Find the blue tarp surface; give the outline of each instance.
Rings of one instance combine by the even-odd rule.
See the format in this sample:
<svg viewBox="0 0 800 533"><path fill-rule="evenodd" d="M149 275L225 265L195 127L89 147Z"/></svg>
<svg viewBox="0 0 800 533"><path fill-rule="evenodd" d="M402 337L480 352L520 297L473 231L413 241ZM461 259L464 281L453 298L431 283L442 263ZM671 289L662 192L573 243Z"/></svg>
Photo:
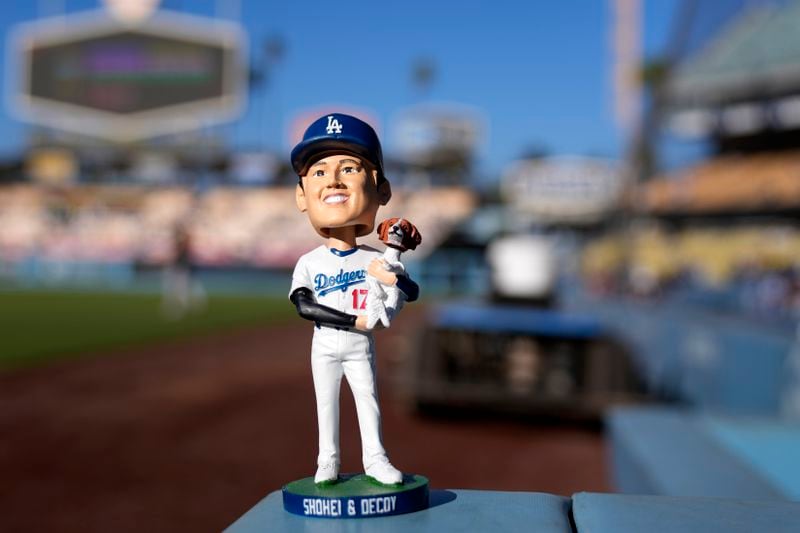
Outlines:
<svg viewBox="0 0 800 533"><path fill-rule="evenodd" d="M572 497L574 519L578 533L714 533L718 532L733 533L797 533L800 529L800 504L776 501L751 501L705 498L579 493Z"/></svg>
<svg viewBox="0 0 800 533"><path fill-rule="evenodd" d="M549 494L525 492L501 492L462 490L432 490L431 509L405 515L350 520L301 517L284 511L280 491L273 492L228 528L227 533L295 532L445 532L456 531L505 532L528 531L540 533L751 533L755 532L794 533L800 530L800 503L775 501L755 501L724 499L584 493L579 493L569 498Z"/></svg>
<svg viewBox="0 0 800 533"><path fill-rule="evenodd" d="M556 337L579 338L593 338L603 334L603 329L599 321L591 316L523 306L499 306L479 303L461 302L436 307L432 314L434 325L439 328L458 329L495 333L526 334Z"/></svg>
<svg viewBox="0 0 800 533"><path fill-rule="evenodd" d="M779 489L788 500L800 501L800 423L771 419L719 417L706 419L708 430L728 451Z"/></svg>

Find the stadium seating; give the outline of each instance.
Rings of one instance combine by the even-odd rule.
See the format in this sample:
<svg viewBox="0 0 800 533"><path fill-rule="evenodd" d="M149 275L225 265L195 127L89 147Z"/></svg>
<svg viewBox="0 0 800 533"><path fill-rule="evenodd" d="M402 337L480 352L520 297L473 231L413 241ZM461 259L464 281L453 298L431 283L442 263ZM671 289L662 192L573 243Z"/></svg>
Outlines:
<svg viewBox="0 0 800 533"><path fill-rule="evenodd" d="M791 207L796 208L800 203L800 151L768 152L745 156L728 155L706 161L672 176L659 177L646 184L634 200L636 208L651 213L690 213L766 211Z"/></svg>
<svg viewBox="0 0 800 533"><path fill-rule="evenodd" d="M193 259L200 266L218 266L290 268L301 254L319 245L320 239L296 208L293 188L215 188L199 195L187 188L158 188L135 186L80 186L59 190L30 185L0 187L0 262L16 264L31 258L46 262L94 261L98 262L161 265L169 263L174 253L173 236L177 225L185 225L190 235ZM463 187L395 190L392 202L380 212L380 217L401 216L411 219L423 234L425 244L414 256L417 260L433 250L457 222L468 216L475 209L475 194ZM377 237L373 236L365 241L377 245Z"/></svg>
<svg viewBox="0 0 800 533"><path fill-rule="evenodd" d="M798 410L789 399L800 393L800 371L796 370L798 354L793 348L796 338L793 323L779 324L771 320L753 320L747 317L720 314L714 309L679 301L647 301L599 299L587 299L583 302L570 304L586 313L593 313L611 333L630 348L640 373L652 393L697 409L702 412L752 416L776 416Z"/></svg>

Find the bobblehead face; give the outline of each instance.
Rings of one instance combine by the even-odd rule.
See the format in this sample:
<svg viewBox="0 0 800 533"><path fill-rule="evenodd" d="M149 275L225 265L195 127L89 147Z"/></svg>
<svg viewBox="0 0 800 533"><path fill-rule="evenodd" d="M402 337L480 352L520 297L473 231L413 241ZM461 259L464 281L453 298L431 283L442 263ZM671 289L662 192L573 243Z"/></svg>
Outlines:
<svg viewBox="0 0 800 533"><path fill-rule="evenodd" d="M387 180L377 186L377 171L364 164L359 157L348 154L339 154L325 157L312 164L306 174L301 177L302 186L298 185L296 189L296 200L299 210L308 214L310 222L320 235L327 238L336 237L355 231L354 237L364 236L372 232L378 208L388 202L391 196L391 190Z"/></svg>

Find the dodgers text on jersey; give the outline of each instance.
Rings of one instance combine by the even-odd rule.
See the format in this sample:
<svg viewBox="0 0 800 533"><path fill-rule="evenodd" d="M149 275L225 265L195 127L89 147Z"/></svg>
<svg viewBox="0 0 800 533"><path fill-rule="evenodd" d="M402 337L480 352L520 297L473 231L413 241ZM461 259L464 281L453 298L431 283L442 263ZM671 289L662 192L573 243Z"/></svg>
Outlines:
<svg viewBox="0 0 800 533"><path fill-rule="evenodd" d="M363 269L346 272L341 268L338 274L331 276L324 274L317 274L314 279L315 285L314 289L318 296L323 296L329 293L339 290L343 292L350 286L366 282L367 271Z"/></svg>

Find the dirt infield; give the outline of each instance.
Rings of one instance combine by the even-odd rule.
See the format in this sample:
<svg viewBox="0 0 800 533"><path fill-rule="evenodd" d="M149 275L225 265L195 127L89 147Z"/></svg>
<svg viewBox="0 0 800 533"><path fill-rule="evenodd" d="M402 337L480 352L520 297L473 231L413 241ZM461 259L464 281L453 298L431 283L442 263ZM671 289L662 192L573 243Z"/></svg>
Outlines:
<svg viewBox="0 0 800 533"><path fill-rule="evenodd" d="M316 449L316 425L309 360L311 327L297 318L284 327L259 328L178 341L0 375L0 532L133 532L220 531L267 494L280 488L284 482L313 474ZM600 433L568 426L546 427L509 421L422 419L403 410L384 379L395 368L404 336L422 316L409 310L392 329L377 336L385 443L394 463L405 471L428 475L434 488L475 488L566 493L607 490L604 445ZM343 471L360 471L360 453L355 409L348 389L344 391L342 405Z"/></svg>

